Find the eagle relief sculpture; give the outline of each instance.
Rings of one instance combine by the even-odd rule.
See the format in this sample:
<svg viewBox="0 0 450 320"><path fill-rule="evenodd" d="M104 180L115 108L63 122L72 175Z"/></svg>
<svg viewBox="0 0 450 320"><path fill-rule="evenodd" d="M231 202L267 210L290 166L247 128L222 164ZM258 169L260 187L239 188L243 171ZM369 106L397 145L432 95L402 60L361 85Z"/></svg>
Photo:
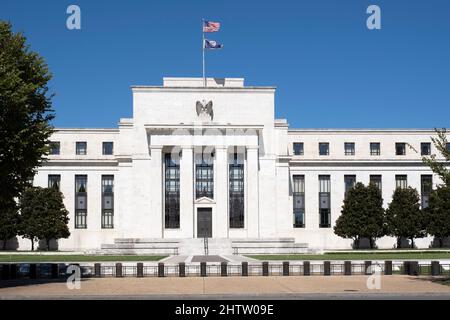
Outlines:
<svg viewBox="0 0 450 320"><path fill-rule="evenodd" d="M196 107L197 115L203 120L210 120L212 121L214 116L213 111L213 102L211 101L210 100L207 104L205 100L202 100L202 103L201 101L197 101L196 103Z"/></svg>

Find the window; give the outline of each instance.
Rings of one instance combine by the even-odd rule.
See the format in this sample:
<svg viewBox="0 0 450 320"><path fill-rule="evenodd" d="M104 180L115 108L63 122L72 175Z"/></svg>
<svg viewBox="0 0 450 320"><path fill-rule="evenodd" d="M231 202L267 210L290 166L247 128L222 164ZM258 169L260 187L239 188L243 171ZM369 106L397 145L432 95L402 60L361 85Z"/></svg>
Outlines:
<svg viewBox="0 0 450 320"><path fill-rule="evenodd" d="M450 143L447 143L446 146L447 151L449 151L450 153Z"/></svg>
<svg viewBox="0 0 450 320"><path fill-rule="evenodd" d="M59 175L49 175L48 178L48 188L54 188L58 190L60 190L60 186L61 176Z"/></svg>
<svg viewBox="0 0 450 320"><path fill-rule="evenodd" d="M103 142L103 147L102 149L103 155L113 155L113 142Z"/></svg>
<svg viewBox="0 0 450 320"><path fill-rule="evenodd" d="M230 228L244 228L244 160L242 154L234 153L230 162L229 167L229 206Z"/></svg>
<svg viewBox="0 0 450 320"><path fill-rule="evenodd" d="M293 228L305 228L305 179L303 175L294 175L293 178Z"/></svg>
<svg viewBox="0 0 450 320"><path fill-rule="evenodd" d="M380 143L378 142L372 142L374 143L370 143L370 152L371 156L377 156L381 155L381 150Z"/></svg>
<svg viewBox="0 0 450 320"><path fill-rule="evenodd" d="M371 175L370 178L370 183L371 183L377 186L381 193L382 189L382 176L380 175Z"/></svg>
<svg viewBox="0 0 450 320"><path fill-rule="evenodd" d="M49 154L52 155L60 155L60 142L51 142L50 145L50 150Z"/></svg>
<svg viewBox="0 0 450 320"><path fill-rule="evenodd" d="M355 143L351 142L346 142L345 144L344 142L345 155L347 156L351 156L355 155Z"/></svg>
<svg viewBox="0 0 450 320"><path fill-rule="evenodd" d="M421 155L425 156L426 155L431 155L431 143L421 143Z"/></svg>
<svg viewBox="0 0 450 320"><path fill-rule="evenodd" d="M75 229L86 229L87 227L87 175L76 175L75 178Z"/></svg>
<svg viewBox="0 0 450 320"><path fill-rule="evenodd" d="M180 226L180 169L179 160L172 157L171 153L167 153L165 156L165 228L170 229L178 229Z"/></svg>
<svg viewBox="0 0 450 320"><path fill-rule="evenodd" d="M432 175L422 175L421 178L421 203L422 209L428 208L430 195L432 191L433 183L432 179Z"/></svg>
<svg viewBox="0 0 450 320"><path fill-rule="evenodd" d="M346 175L344 176L345 190L345 198L346 198L349 191L355 187L356 181L356 175Z"/></svg>
<svg viewBox="0 0 450 320"><path fill-rule="evenodd" d="M87 153L87 142L76 142L76 155L86 155Z"/></svg>
<svg viewBox="0 0 450 320"><path fill-rule="evenodd" d="M114 229L114 175L102 175L102 190L101 188L102 196L102 214L101 223L102 229Z"/></svg>
<svg viewBox="0 0 450 320"><path fill-rule="evenodd" d="M195 178L196 192L196 199L200 198L205 197L212 199L214 198L214 164L213 166L214 153L204 152L195 154L195 159L196 165L195 170L196 174Z"/></svg>
<svg viewBox="0 0 450 320"><path fill-rule="evenodd" d="M396 175L396 188L400 188L404 189L408 187L407 179L407 175Z"/></svg>
<svg viewBox="0 0 450 320"><path fill-rule="evenodd" d="M319 155L323 156L328 155L329 155L329 143L319 143Z"/></svg>
<svg viewBox="0 0 450 320"><path fill-rule="evenodd" d="M406 155L406 143L396 143L396 155Z"/></svg>
<svg viewBox="0 0 450 320"><path fill-rule="evenodd" d="M294 156L295 155L300 156L304 155L304 144L302 143L293 143Z"/></svg>
<svg viewBox="0 0 450 320"><path fill-rule="evenodd" d="M331 228L331 207L330 196L331 192L330 177L329 175L320 175L319 178L319 228Z"/></svg>

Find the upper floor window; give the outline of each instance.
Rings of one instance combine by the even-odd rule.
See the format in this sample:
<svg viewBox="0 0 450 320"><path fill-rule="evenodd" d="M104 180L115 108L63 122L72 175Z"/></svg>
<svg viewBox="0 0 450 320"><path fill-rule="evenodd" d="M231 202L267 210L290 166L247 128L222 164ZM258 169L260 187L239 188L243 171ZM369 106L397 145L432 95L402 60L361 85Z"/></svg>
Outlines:
<svg viewBox="0 0 450 320"><path fill-rule="evenodd" d="M431 155L431 143L421 143L421 155Z"/></svg>
<svg viewBox="0 0 450 320"><path fill-rule="evenodd" d="M447 143L446 145L447 151L449 151L450 153L450 143Z"/></svg>
<svg viewBox="0 0 450 320"><path fill-rule="evenodd" d="M406 155L406 143L396 143L396 155Z"/></svg>
<svg viewBox="0 0 450 320"><path fill-rule="evenodd" d="M347 156L351 156L355 155L355 143L351 142L347 142L344 144L345 154Z"/></svg>
<svg viewBox="0 0 450 320"><path fill-rule="evenodd" d="M59 155L60 153L60 142L51 142L50 145L50 150L49 154L52 155Z"/></svg>
<svg viewBox="0 0 450 320"><path fill-rule="evenodd" d="M113 142L103 142L103 147L102 149L103 155L113 155Z"/></svg>
<svg viewBox="0 0 450 320"><path fill-rule="evenodd" d="M54 188L58 190L60 190L60 186L61 176L59 175L49 175L48 178L48 188Z"/></svg>
<svg viewBox="0 0 450 320"><path fill-rule="evenodd" d="M87 142L76 142L76 155L86 155L87 153Z"/></svg>
<svg viewBox="0 0 450 320"><path fill-rule="evenodd" d="M323 156L325 155L329 155L329 143L319 143L319 155Z"/></svg>
<svg viewBox="0 0 450 320"><path fill-rule="evenodd" d="M370 143L370 154L373 156L377 156L381 155L381 150L380 143L378 142L372 142L374 143Z"/></svg>
<svg viewBox="0 0 450 320"><path fill-rule="evenodd" d="M304 144L299 142L295 142L297 143L293 143L294 156L295 155L299 155L297 156L304 155Z"/></svg>

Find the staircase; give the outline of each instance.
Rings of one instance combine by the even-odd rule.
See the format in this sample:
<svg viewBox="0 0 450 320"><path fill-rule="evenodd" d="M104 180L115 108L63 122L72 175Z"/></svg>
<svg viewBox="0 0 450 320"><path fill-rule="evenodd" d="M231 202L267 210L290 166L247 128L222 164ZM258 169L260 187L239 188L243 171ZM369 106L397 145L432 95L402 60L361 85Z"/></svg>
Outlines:
<svg viewBox="0 0 450 320"><path fill-rule="evenodd" d="M308 244L296 243L294 238L277 238L255 239L230 239L224 238L220 239L214 238L210 238L206 241L202 238L178 239L155 239L133 238L114 239L114 244L102 244L100 254L116 254L143 255L147 254L164 255L222 255L245 254L296 254L308 252Z"/></svg>

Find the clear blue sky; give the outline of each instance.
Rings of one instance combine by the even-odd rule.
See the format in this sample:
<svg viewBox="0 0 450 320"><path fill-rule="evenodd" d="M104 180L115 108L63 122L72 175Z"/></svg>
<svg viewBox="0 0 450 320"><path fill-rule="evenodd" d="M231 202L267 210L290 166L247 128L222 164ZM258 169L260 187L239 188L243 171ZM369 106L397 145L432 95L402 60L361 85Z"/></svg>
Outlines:
<svg viewBox="0 0 450 320"><path fill-rule="evenodd" d="M119 118L132 116L130 85L160 85L164 76L201 76L201 18L220 21L223 27L221 31L210 38L223 42L224 50L207 53L208 76L221 77L245 77L248 85L277 85L276 116L287 119L293 128L419 128L450 127L450 0L334 0L272 1L254 0L174 1L130 0L126 1L94 0L28 0L0 0L0 19L10 20L15 30L24 32L32 48L44 56L54 75L50 90L56 94L54 104L57 114L55 125L59 127L116 127ZM70 31L66 29L66 8L71 4L80 5L82 12L82 31ZM371 31L366 28L366 9L371 4L380 5L382 12L382 30Z"/></svg>

